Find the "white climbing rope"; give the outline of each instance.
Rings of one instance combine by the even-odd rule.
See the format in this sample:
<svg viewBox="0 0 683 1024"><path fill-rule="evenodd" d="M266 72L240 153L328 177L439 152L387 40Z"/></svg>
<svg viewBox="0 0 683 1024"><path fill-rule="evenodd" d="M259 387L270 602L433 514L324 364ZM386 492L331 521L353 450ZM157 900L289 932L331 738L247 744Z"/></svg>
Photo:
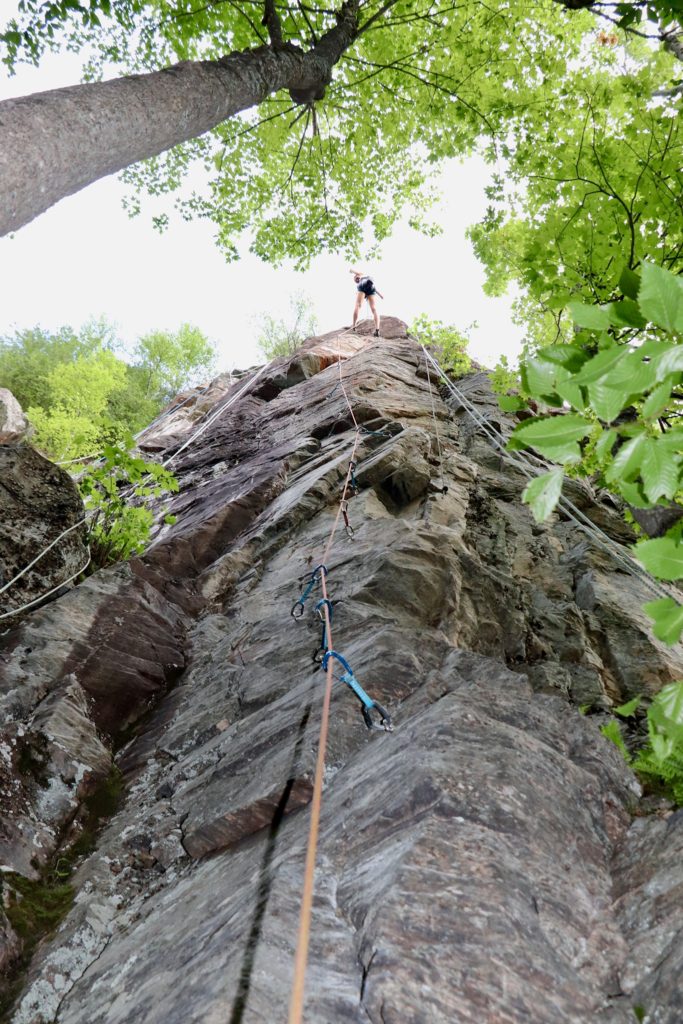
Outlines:
<svg viewBox="0 0 683 1024"><path fill-rule="evenodd" d="M162 463L163 467L167 465L200 436L218 417L235 403L262 374L267 369L269 364L264 364L250 380L246 382L244 386L215 412L209 418L175 453ZM86 524L87 516L63 531L30 562L25 566L10 580L0 588L0 595L6 591L23 576L39 561L65 536L80 526ZM67 579L32 601L18 608L0 615L0 620L13 616L33 606L63 587L85 571L91 562L91 555L88 551L88 559L83 567Z"/></svg>
<svg viewBox="0 0 683 1024"><path fill-rule="evenodd" d="M264 364L250 380L246 382L244 386L215 412L207 420L176 452L167 459L162 462L162 466L166 466L191 444L219 417L238 400L261 375L268 368L269 364Z"/></svg>
<svg viewBox="0 0 683 1024"><path fill-rule="evenodd" d="M91 554L88 548L88 557L86 563L78 570L67 579L52 588L31 601L15 609L13 609L0 615L0 620L15 616L37 604L75 579L87 569L91 561Z"/></svg>
<svg viewBox="0 0 683 1024"><path fill-rule="evenodd" d="M605 533L566 497L561 496L558 504L564 513L577 527L590 536L594 543L605 551L626 571L640 578L650 591L660 597L670 597L680 602L680 595L653 578L641 565L629 556ZM475 423L486 435L491 444L499 450L503 459L520 471L530 480L542 475L537 469L530 466L532 462L541 467L544 473L550 466L531 453L521 452L512 453L506 448L504 436L479 412L462 391L453 383L433 356L422 346L426 359L430 361L453 396L462 406Z"/></svg>
<svg viewBox="0 0 683 1024"><path fill-rule="evenodd" d="M442 451L434 398L429 367L429 362L425 358L425 364L427 376L427 380L430 394L432 415L433 423L436 436L439 464L440 483L443 489L444 485Z"/></svg>
<svg viewBox="0 0 683 1024"><path fill-rule="evenodd" d="M39 561L65 536L82 525L86 524L86 517L83 518L63 531L29 563L22 569L10 580L0 588L0 594L6 591Z"/></svg>

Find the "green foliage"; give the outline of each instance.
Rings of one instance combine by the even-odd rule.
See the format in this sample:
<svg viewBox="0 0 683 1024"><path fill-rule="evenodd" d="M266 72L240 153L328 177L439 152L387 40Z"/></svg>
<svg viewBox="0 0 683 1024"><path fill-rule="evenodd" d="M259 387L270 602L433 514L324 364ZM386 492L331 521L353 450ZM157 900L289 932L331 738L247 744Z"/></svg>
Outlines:
<svg viewBox="0 0 683 1024"><path fill-rule="evenodd" d="M655 698L648 711L648 742L638 753L633 762L634 769L652 783L661 788L674 799L677 804L683 805L683 682L674 682L663 688Z"/></svg>
<svg viewBox="0 0 683 1024"><path fill-rule="evenodd" d="M266 360L270 361L276 357L292 355L301 345L305 339L315 334L317 327L317 319L313 311L312 300L302 293L297 293L290 298L290 305L292 318L289 323L283 319L276 319L268 314L262 314L259 320L259 332L258 345Z"/></svg>
<svg viewBox="0 0 683 1024"><path fill-rule="evenodd" d="M102 459L87 468L77 481L88 516L89 542L94 566L100 567L129 557L143 550L149 539L155 516L149 506L151 500L178 489L178 482L171 472L158 463L133 456L125 447L106 445ZM174 516L166 516L166 522L175 522Z"/></svg>
<svg viewBox="0 0 683 1024"><path fill-rule="evenodd" d="M510 367L507 357L503 355L494 369L489 374L489 378L493 392L502 396L511 390L519 388L521 382L519 372ZM518 408L522 407L527 403L522 403Z"/></svg>
<svg viewBox="0 0 683 1024"><path fill-rule="evenodd" d="M368 228L377 244L387 238L397 219L406 213L415 227L433 234L437 229L428 219L433 201L433 174L443 160L469 154L484 136L499 141L507 137L509 120L525 121L532 115L540 126L561 98L568 69L583 59L583 37L594 29L594 17L550 4L531 7L516 0L492 10L475 2L440 7L437 19L428 3L370 1L359 5L359 32L334 70L333 79L313 111L301 106L299 119L286 92L269 95L259 107L125 173L133 189L157 195L175 192L181 216L210 218L216 224L218 244L233 259L243 238L249 238L252 251L275 262L290 258L302 265L320 251L340 251L355 257L365 248ZM216 59L234 51L247 51L266 43L265 31L251 4L211 3L179 7L173 0L126 0L109 5L93 0L86 18L75 0L46 5L26 0L23 13L4 33L4 58L10 67L19 59L38 60L43 48L61 44L93 54L86 75L98 77L105 63L126 72L155 70L180 60ZM284 43L305 50L336 23L340 5L307 7L304 14L294 5L278 5ZM199 159L212 177L201 192L188 179L188 169ZM129 200L132 213L141 209L137 193Z"/></svg>
<svg viewBox="0 0 683 1024"><path fill-rule="evenodd" d="M626 760L630 762L630 755L622 736L621 730L616 719L612 719L600 728L601 733L615 745L620 751Z"/></svg>
<svg viewBox="0 0 683 1024"><path fill-rule="evenodd" d="M608 488L631 506L647 509L678 502L683 494L683 428L680 423L683 376L683 280L666 269L646 261L638 274L630 271L619 279L623 295L596 307L573 301L569 306L577 330L572 342L548 346L523 362L521 376L524 395L540 403L540 414L517 425L509 444L512 449L532 447L549 459ZM650 574L669 582L683 578L683 547L680 520L665 536L641 540L633 551ZM654 620L654 633L667 643L675 643L683 630L683 607L668 597L645 605ZM525 497L539 518L549 515L559 497L557 470L526 489ZM547 414L552 406L572 410L559 415Z"/></svg>
<svg viewBox="0 0 683 1024"><path fill-rule="evenodd" d="M199 329L185 322L176 332L154 331L140 338L133 352L139 374L137 384L143 391L145 398L153 400L158 406L167 403L182 389L205 379L211 374L215 366L216 354L212 345Z"/></svg>
<svg viewBox="0 0 683 1024"><path fill-rule="evenodd" d="M439 320L432 320L425 314L420 314L410 327L410 333L416 336L425 347L434 351L436 357L448 373L454 376L461 376L470 371L471 361L466 352L470 339L470 332L476 327L476 323L468 326L465 330L461 331L453 325L447 325Z"/></svg>
<svg viewBox="0 0 683 1024"><path fill-rule="evenodd" d="M626 760L648 785L672 799L679 805L683 805L683 680L666 685L656 696L647 710L647 723L648 737L646 742L633 758L624 741L619 723L614 718L601 728L602 734L616 745ZM614 711L623 718L634 718L642 698L636 697Z"/></svg>
<svg viewBox="0 0 683 1024"><path fill-rule="evenodd" d="M197 329L185 324L175 333L154 332L140 339L130 362L116 337L115 328L103 320L93 320L77 332L66 326L52 335L38 328L18 332L12 337L0 338L0 386L9 388L26 411L35 429L33 443L51 457L60 460L74 459L99 452L106 443L117 443L146 426L177 391L210 373L216 356L209 342Z"/></svg>
<svg viewBox="0 0 683 1024"><path fill-rule="evenodd" d="M542 522L549 516L559 500L562 488L564 473L562 468L556 468L532 480L526 487L522 495L524 503L528 503L537 522Z"/></svg>

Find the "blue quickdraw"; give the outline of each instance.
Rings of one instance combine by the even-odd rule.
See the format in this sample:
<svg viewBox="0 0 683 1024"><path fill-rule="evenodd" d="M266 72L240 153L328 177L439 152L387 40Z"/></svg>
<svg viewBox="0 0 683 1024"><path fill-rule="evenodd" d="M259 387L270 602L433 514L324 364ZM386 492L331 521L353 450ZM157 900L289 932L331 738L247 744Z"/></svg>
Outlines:
<svg viewBox="0 0 683 1024"><path fill-rule="evenodd" d="M323 575L327 576L328 570L324 564L320 564L313 569L311 573L303 576L300 582L302 590L301 596L293 603L291 610L291 615L297 620L303 616L305 609L305 602ZM304 581L308 578L308 582L304 585Z"/></svg>
<svg viewBox="0 0 683 1024"><path fill-rule="evenodd" d="M333 613L333 603L328 599L322 599L315 605L315 611L319 617L322 623L322 632L320 645L313 655L313 661L317 664L321 664L328 647L327 638L327 624L325 615L322 609L327 606L330 622L331 624Z"/></svg>
<svg viewBox="0 0 683 1024"><path fill-rule="evenodd" d="M388 712L377 702L370 698L356 679L350 666L344 657L334 650L328 650L322 658L322 668L326 671L330 657L334 658L341 664L345 671L340 680L348 685L361 701L363 718L368 729L373 730L383 730L389 732L393 732L393 726ZM374 722L371 713L374 709L380 716L379 724Z"/></svg>
<svg viewBox="0 0 683 1024"><path fill-rule="evenodd" d="M355 461L350 461L350 485L354 494L356 494L359 492L359 488L357 480L355 475L355 471L357 464Z"/></svg>

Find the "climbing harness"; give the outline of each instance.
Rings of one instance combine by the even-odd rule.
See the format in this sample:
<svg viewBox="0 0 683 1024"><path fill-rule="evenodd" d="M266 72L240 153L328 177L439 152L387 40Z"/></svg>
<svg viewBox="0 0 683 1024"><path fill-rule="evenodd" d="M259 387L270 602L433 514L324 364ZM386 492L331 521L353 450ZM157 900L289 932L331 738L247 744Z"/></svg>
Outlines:
<svg viewBox="0 0 683 1024"><path fill-rule="evenodd" d="M333 605L331 601L327 599L322 599L315 605L315 611L319 618L322 624L322 630L320 646L316 650L313 655L313 661L320 666L323 662L327 650L327 632L326 617L321 608L327 608L330 622L331 624L333 613Z"/></svg>
<svg viewBox="0 0 683 1024"><path fill-rule="evenodd" d="M308 574L300 578L301 595L293 604L291 610L291 615L297 620L301 618L305 611L305 603L308 598L316 586L328 572L327 568L324 564L320 564Z"/></svg>
<svg viewBox="0 0 683 1024"><path fill-rule="evenodd" d="M362 712L365 723L369 730L380 730L392 732L393 728L389 714L379 703L370 698L357 680L347 660L337 652L330 649L325 653L322 663L323 670L327 668L331 658L336 659L345 670L339 680L348 685L360 700L362 707ZM371 713L374 709L380 717L379 723L374 722Z"/></svg>

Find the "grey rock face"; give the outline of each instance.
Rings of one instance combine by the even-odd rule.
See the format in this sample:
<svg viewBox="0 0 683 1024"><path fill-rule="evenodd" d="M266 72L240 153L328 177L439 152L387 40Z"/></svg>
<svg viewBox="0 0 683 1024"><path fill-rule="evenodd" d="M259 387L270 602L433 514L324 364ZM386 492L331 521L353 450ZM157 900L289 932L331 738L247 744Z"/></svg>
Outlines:
<svg viewBox="0 0 683 1024"><path fill-rule="evenodd" d="M0 445L15 444L29 437L33 430L19 403L12 393L7 388L0 388Z"/></svg>
<svg viewBox="0 0 683 1024"><path fill-rule="evenodd" d="M390 711L395 732L367 732L356 695L339 679L333 689L305 1014L308 1024L450 1024L454 1021L499 1024L630 1024L639 1004L659 1023L680 1020L676 970L682 955L678 818L631 821L640 790L620 755L572 703L603 707L681 676L683 656L651 640L641 605L648 597L639 581L623 574L568 520L537 526L518 499L526 481L504 465L461 410L448 408L435 391L436 423L420 350L392 320L379 342L341 332L312 340L294 358L273 363L247 394L178 457L177 523L160 527L150 550L129 566L103 572L28 619L7 638L4 690L14 729L42 738L46 776L60 797L49 806L35 781L20 777L9 736L10 775L22 792L6 815L10 837L3 851L17 870L30 871L35 834L49 857L81 797L76 778L106 772L112 738L134 729L116 759L127 783L126 799L75 874L76 901L57 934L39 947L11 1019L17 1024L185 1024L190 1021L248 1024L286 1020L324 679L313 658L322 640L315 587L298 622L289 613L303 580L321 560L333 528L358 422L350 539L340 525L326 554L334 642L367 692ZM620 518L586 491L574 496L617 540L626 539ZM509 428L480 374L464 382L482 414ZM177 448L200 423L163 427ZM221 401L248 380L218 385Z"/></svg>
<svg viewBox="0 0 683 1024"><path fill-rule="evenodd" d="M76 526L84 517L83 505L76 486L64 470L50 462L27 445L0 444L0 588L8 582L65 531L70 530L24 574L0 595L0 630L6 630L14 621L8 614L65 582L87 563L88 553L84 538L86 528Z"/></svg>

